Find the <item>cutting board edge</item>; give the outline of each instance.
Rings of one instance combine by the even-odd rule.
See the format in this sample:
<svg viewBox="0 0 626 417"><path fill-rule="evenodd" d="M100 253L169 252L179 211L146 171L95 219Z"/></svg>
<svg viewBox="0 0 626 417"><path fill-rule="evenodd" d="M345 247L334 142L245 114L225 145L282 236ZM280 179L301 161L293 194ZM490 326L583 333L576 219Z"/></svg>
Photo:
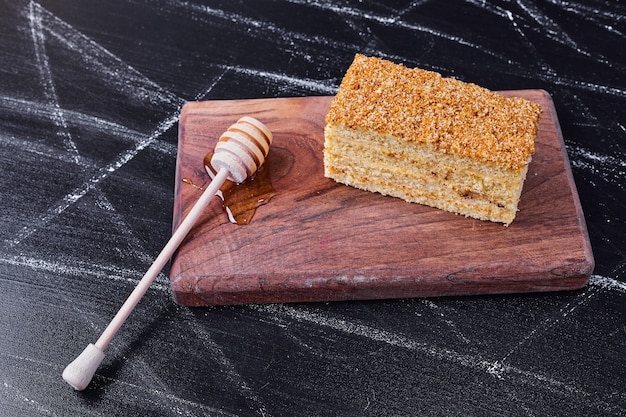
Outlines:
<svg viewBox="0 0 626 417"><path fill-rule="evenodd" d="M566 263L547 269L531 271L515 275L490 273L488 268L472 267L459 271L443 268L439 270L400 270L387 282L376 278L378 271L360 271L338 270L324 276L309 272L272 274L270 278L260 275L244 275L226 278L198 277L180 270L171 282L172 295L177 303L190 306L216 305L256 304L287 302L318 302L372 299L397 299L402 298L506 294L540 292L570 291L585 288L592 274L594 265L583 258L572 258Z"/></svg>
<svg viewBox="0 0 626 417"><path fill-rule="evenodd" d="M588 267L581 274L577 275L545 277L541 276L530 278L509 280L505 277L497 278L498 286L484 280L469 282L461 280L455 284L451 282L432 282L422 285L405 283L401 285L380 287L363 285L357 287L348 285L340 281L333 281L326 278L322 280L331 283L324 286L312 287L291 287L289 291L268 289L260 286L246 290L228 291L187 291L181 288L190 284L187 288L196 287L193 283L181 277L176 284L171 285L173 298L176 303L187 306L216 306L254 304L315 302L335 302L361 300L382 300L412 298L424 298L454 296L495 295L533 293L544 293L580 290L588 284L592 270Z"/></svg>
<svg viewBox="0 0 626 417"><path fill-rule="evenodd" d="M560 149L565 168L565 174L567 177L573 202L577 215L579 232L580 230L581 245L584 252L584 258L589 266L589 278L595 268L595 259L592 248L584 213L573 174L559 120L554 102L549 92L542 89L537 90L542 93L545 99L553 121L557 138L560 143Z"/></svg>

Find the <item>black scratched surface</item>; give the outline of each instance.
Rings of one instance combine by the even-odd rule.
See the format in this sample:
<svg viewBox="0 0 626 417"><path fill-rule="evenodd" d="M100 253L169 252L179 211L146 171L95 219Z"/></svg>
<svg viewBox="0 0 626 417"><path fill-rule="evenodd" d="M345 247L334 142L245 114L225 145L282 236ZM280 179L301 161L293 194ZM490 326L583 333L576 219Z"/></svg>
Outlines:
<svg viewBox="0 0 626 417"><path fill-rule="evenodd" d="M617 1L475 1L222 1L203 2L170 0L52 1L0 0L0 416L404 416L622 416L626 415L626 224L626 156L626 5ZM580 291L542 294L185 309L173 303L164 270L108 349L105 359L88 390L77 394L60 377L63 368L102 331L168 239L171 225L178 114L183 103L190 100L277 97L333 94L356 51L439 72L494 89L546 89L554 99L589 231L597 266L588 286Z"/></svg>

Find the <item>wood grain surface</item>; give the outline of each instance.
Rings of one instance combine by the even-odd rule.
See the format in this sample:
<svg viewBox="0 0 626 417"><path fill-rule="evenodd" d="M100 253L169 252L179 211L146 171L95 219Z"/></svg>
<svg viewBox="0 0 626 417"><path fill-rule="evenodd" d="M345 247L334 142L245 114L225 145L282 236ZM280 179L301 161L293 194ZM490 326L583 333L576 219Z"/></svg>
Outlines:
<svg viewBox="0 0 626 417"><path fill-rule="evenodd" d="M203 158L213 147L219 135L244 114L256 117L267 125L274 133L274 144L270 153L271 179L277 194L269 203L259 208L250 224L243 226L230 224L218 198L207 210L205 218L192 230L172 260L170 275L173 294L178 303L191 306L257 303L323 301L568 290L585 286L593 270L594 261L581 208L551 97L543 90L502 91L540 103L544 111L536 143L536 152L531 163L515 221L509 226L468 218L432 208L351 188L324 177L322 155L324 118L332 97L310 97L193 102L185 105L180 116L174 212L174 228L200 195L198 190L181 181L186 177L199 185L210 181L204 171Z"/></svg>

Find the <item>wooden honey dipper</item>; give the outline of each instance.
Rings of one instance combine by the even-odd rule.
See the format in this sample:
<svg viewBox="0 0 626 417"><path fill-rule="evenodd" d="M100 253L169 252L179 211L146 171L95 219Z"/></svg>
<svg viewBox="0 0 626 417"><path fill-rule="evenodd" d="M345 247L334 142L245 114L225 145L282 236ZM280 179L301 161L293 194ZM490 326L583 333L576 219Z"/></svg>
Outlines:
<svg viewBox="0 0 626 417"><path fill-rule="evenodd" d="M104 351L157 276L196 222L210 201L227 179L239 183L255 173L265 160L273 139L271 132L264 124L251 117L242 117L222 134L216 146L210 163L217 173L209 185L176 230L159 255L98 339L95 344L89 344L79 356L66 367L62 375L64 380L77 390L85 390L105 356Z"/></svg>

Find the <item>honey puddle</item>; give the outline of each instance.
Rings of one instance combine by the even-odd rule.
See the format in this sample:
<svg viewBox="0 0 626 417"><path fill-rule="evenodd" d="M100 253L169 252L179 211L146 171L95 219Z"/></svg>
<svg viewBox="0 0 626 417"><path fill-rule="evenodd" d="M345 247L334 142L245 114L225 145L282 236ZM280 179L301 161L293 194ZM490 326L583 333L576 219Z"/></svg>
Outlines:
<svg viewBox="0 0 626 417"><path fill-rule="evenodd" d="M268 203L271 198L276 194L270 179L270 161L269 154L264 163L257 172L240 184L227 180L222 186L217 194L223 201L223 207L227 214L230 222L240 225L246 225L251 221L258 207ZM209 168L209 176L213 179L217 172L211 167L210 162L214 151L210 151L204 158L204 165ZM187 178L183 178L182 181L197 188L200 188Z"/></svg>

